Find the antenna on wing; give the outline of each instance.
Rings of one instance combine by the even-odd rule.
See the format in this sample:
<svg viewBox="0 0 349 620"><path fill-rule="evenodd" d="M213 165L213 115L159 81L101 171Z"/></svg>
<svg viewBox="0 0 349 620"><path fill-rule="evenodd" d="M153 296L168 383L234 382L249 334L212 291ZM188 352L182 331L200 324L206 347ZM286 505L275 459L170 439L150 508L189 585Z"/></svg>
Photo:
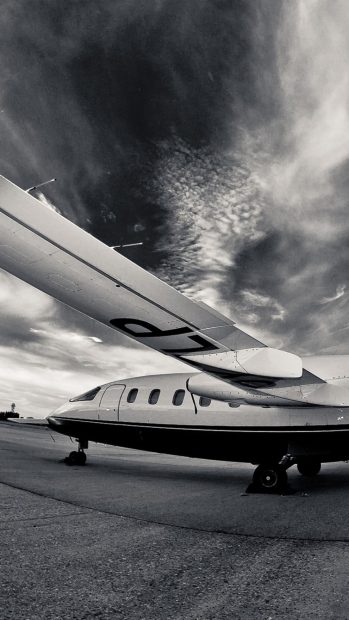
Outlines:
<svg viewBox="0 0 349 620"><path fill-rule="evenodd" d="M33 186L25 190L26 193L28 193L37 189L43 186L56 181L57 179L55 178L53 178L45 182L39 184L35 186Z"/></svg>
<svg viewBox="0 0 349 620"><path fill-rule="evenodd" d="M143 245L143 242L136 242L138 243L133 243L117 245L110 246L111 249L120 249L128 247L140 246Z"/></svg>

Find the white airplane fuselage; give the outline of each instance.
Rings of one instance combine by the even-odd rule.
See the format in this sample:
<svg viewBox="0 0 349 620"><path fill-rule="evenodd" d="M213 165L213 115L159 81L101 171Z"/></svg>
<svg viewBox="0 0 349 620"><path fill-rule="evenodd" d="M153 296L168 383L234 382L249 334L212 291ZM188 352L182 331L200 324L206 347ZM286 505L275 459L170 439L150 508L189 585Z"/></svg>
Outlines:
<svg viewBox="0 0 349 620"><path fill-rule="evenodd" d="M59 408L48 417L48 423L55 431L86 441L93 441L139 449L193 457L256 463L274 462L291 452L296 458L311 457L323 462L328 461L346 460L349 456L349 408L292 405L288 406L260 406L222 402L191 393L188 388L191 380L200 376L192 373L146 376L112 382L101 386L93 396L92 400L73 399Z"/></svg>

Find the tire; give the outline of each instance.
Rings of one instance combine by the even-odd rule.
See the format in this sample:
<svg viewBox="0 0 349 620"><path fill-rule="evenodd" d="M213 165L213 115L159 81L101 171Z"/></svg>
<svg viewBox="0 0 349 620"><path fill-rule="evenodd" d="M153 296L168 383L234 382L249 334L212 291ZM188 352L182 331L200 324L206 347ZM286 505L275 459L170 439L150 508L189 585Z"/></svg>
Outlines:
<svg viewBox="0 0 349 620"><path fill-rule="evenodd" d="M69 456L65 458L65 463L69 465L85 465L86 459L86 454L83 452L74 451L69 454Z"/></svg>
<svg viewBox="0 0 349 620"><path fill-rule="evenodd" d="M81 451L79 453L78 451L79 459L79 464L81 465L85 465L86 461L86 457L87 458L85 453Z"/></svg>
<svg viewBox="0 0 349 620"><path fill-rule="evenodd" d="M297 463L297 468L299 473L304 476L315 476L320 472L321 468L321 462L314 460L310 460L308 461L301 461Z"/></svg>
<svg viewBox="0 0 349 620"><path fill-rule="evenodd" d="M261 464L256 469L253 475L253 484L258 491L266 493L279 493L285 490L287 486L287 471L278 464Z"/></svg>

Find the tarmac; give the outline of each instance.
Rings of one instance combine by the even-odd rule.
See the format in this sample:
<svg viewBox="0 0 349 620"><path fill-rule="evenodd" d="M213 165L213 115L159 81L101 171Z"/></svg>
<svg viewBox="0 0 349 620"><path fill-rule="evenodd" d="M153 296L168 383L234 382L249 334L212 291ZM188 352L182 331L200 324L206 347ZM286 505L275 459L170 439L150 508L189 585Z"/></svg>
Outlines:
<svg viewBox="0 0 349 620"><path fill-rule="evenodd" d="M86 467L67 466L61 461L75 446L70 439L41 428L2 422L0 426L0 618L8 620L60 619L199 620L349 619L349 464L341 463L324 465L320 475L312 479L300 477L295 468L288 470L292 494L270 496L245 493L253 472L251 465L192 459L90 444Z"/></svg>

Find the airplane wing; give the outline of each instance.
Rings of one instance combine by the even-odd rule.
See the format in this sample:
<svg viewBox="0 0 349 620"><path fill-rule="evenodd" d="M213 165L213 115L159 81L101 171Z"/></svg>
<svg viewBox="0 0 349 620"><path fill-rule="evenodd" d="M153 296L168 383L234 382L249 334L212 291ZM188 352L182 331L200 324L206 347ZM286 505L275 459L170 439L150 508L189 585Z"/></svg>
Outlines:
<svg viewBox="0 0 349 620"><path fill-rule="evenodd" d="M296 355L268 347L238 328L234 322L204 304L191 300L101 242L0 175L0 267L68 305L142 343L167 355L175 357L201 370L230 382L238 382L241 377L255 378L292 379L302 377L302 360Z"/></svg>

